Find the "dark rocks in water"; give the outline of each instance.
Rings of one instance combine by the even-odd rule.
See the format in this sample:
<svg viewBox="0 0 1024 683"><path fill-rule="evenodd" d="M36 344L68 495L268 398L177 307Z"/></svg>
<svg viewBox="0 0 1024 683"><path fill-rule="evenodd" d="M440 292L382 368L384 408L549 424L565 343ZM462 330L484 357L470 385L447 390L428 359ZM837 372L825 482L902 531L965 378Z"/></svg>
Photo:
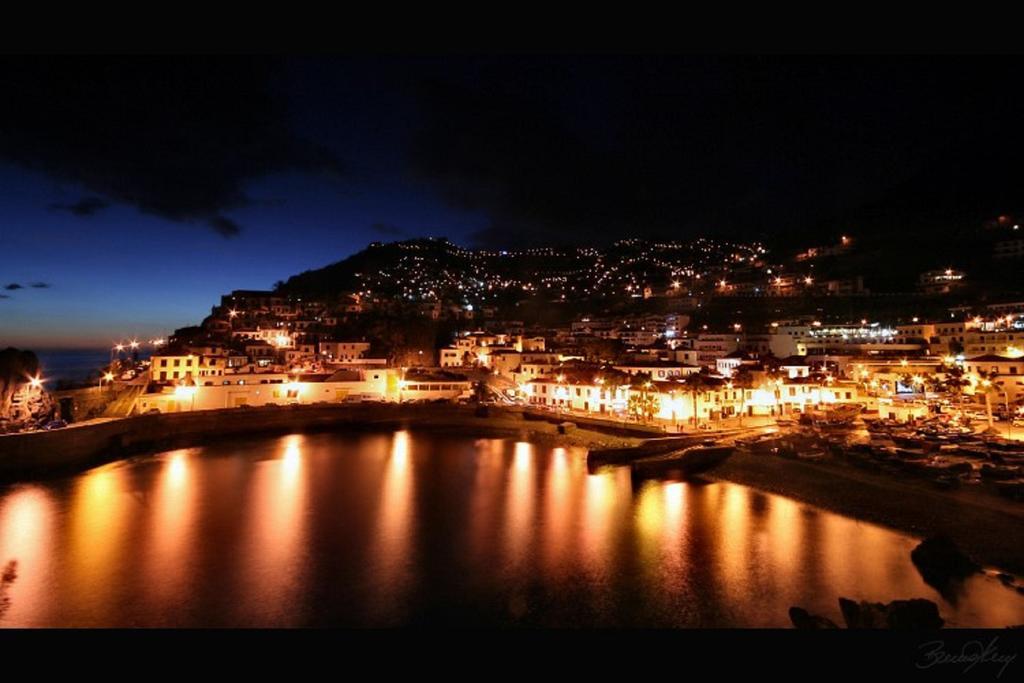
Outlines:
<svg viewBox="0 0 1024 683"><path fill-rule="evenodd" d="M888 627L885 615L885 605L878 603L858 602L845 598L839 598L839 604L842 615L847 628L854 629L879 629Z"/></svg>
<svg viewBox="0 0 1024 683"><path fill-rule="evenodd" d="M981 570L980 566L964 553L946 536L934 536L923 541L911 552L911 559L926 583L945 595L953 590L954 584Z"/></svg>
<svg viewBox="0 0 1024 683"><path fill-rule="evenodd" d="M887 613L889 628L896 630L929 630L942 628L944 622L939 613L938 607L935 602L918 598L909 600L899 600L889 603Z"/></svg>
<svg viewBox="0 0 1024 683"><path fill-rule="evenodd" d="M996 578L1005 585L1011 585L1015 583L1015 577L1007 573L1000 572L996 574Z"/></svg>
<svg viewBox="0 0 1024 683"><path fill-rule="evenodd" d="M1024 586L1016 586L1015 588L1017 592L1023 595L1024 595Z"/></svg>
<svg viewBox="0 0 1024 683"><path fill-rule="evenodd" d="M863 601L858 603L845 598L839 598L840 608L847 627L851 629L931 630L941 628L944 623L934 602L924 599L897 600L886 604Z"/></svg>
<svg viewBox="0 0 1024 683"><path fill-rule="evenodd" d="M791 607L789 611L789 616L795 628L802 630L815 630L838 629L839 627L836 623L824 617L817 615L813 615L799 607Z"/></svg>

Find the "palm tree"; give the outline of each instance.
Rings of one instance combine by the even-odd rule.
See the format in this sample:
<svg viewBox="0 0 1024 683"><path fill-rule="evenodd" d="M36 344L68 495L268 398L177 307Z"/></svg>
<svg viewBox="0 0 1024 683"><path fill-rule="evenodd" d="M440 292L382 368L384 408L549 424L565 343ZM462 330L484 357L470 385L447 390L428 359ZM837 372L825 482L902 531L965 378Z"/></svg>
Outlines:
<svg viewBox="0 0 1024 683"><path fill-rule="evenodd" d="M980 370L977 373L979 379L978 386L980 386L985 399L986 412L988 428L991 429L994 427L994 423L990 396L993 390L994 382L999 373Z"/></svg>
<svg viewBox="0 0 1024 683"><path fill-rule="evenodd" d="M650 375L640 375L635 379L634 386L639 386L639 392L631 390L627 405L628 412L639 420L650 421L657 412L660 406L656 393L651 393L652 383Z"/></svg>
<svg viewBox="0 0 1024 683"><path fill-rule="evenodd" d="M732 374L731 381L733 386L739 389L741 393L741 401L740 408L738 413L740 426L742 426L742 421L745 405L745 400L746 390L751 389L754 381L753 374L747 367L741 366Z"/></svg>
<svg viewBox="0 0 1024 683"><path fill-rule="evenodd" d="M695 430L699 425L698 402L699 396L705 393L715 386L715 385L704 368L699 372L690 374L684 378L683 383L684 390L691 396L693 404L693 418Z"/></svg>

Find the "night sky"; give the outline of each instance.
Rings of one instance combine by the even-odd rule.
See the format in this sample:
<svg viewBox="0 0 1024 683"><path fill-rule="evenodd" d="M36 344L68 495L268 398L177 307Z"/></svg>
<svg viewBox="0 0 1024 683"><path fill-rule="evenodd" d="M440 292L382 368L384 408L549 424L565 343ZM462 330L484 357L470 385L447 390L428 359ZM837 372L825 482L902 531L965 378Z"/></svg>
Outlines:
<svg viewBox="0 0 1024 683"><path fill-rule="evenodd" d="M295 273L339 260L373 241L442 235L468 247L607 242L626 236L675 238L710 235L766 239L840 225L848 215L893 198L916 182L915 199L948 198L961 181L921 182L943 168L992 176L1009 192L1020 186L1019 155L1024 144L1017 58L865 58L613 57L391 58L288 59L0 58L0 81L7 100L0 114L0 343L29 347L105 346L118 337L149 338L201 320L222 294L236 288L265 288Z"/></svg>

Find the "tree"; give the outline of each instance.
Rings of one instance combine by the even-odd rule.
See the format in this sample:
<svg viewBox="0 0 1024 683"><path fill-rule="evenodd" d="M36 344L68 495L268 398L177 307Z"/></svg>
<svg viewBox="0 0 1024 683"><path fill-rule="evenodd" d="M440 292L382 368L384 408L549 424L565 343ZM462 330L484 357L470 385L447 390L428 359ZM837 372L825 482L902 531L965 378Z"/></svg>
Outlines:
<svg viewBox="0 0 1024 683"><path fill-rule="evenodd" d="M655 392L650 391L649 382L643 382L639 391L631 391L627 405L627 409L630 415L637 418L640 421L649 422L660 409L660 402Z"/></svg>
<svg viewBox="0 0 1024 683"><path fill-rule="evenodd" d="M979 379L978 386L983 394L985 402L987 421L989 429L993 428L993 414L991 404L991 394L995 389L994 381L999 373L979 370L977 374Z"/></svg>
<svg viewBox="0 0 1024 683"><path fill-rule="evenodd" d="M684 378L683 385L684 391L690 395L693 403L693 419L694 427L697 428L699 424L698 399L702 395L716 386L716 384L710 377L706 369L702 369L700 372L692 373Z"/></svg>
<svg viewBox="0 0 1024 683"><path fill-rule="evenodd" d="M741 403L739 411L740 425L742 427L742 420L745 404L745 392L753 387L754 380L753 373L746 367L741 365L732 375L731 380L733 386L741 391Z"/></svg>

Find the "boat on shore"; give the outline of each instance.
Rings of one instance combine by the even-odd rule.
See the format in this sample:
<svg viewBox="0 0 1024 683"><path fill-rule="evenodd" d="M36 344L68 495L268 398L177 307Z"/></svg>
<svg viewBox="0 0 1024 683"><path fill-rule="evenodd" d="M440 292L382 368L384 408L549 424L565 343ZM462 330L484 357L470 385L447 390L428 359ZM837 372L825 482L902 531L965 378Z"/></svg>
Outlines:
<svg viewBox="0 0 1024 683"><path fill-rule="evenodd" d="M588 450L587 459L588 467L596 467L604 465L626 464L639 458L654 456L682 449L708 440L708 436L690 435L690 436L649 439L635 446L597 449Z"/></svg>
<svg viewBox="0 0 1024 683"><path fill-rule="evenodd" d="M716 467L730 457L736 451L734 446L693 446L692 447L662 455L638 459L631 463L631 475L635 478L653 478L670 475L690 476L708 471Z"/></svg>

